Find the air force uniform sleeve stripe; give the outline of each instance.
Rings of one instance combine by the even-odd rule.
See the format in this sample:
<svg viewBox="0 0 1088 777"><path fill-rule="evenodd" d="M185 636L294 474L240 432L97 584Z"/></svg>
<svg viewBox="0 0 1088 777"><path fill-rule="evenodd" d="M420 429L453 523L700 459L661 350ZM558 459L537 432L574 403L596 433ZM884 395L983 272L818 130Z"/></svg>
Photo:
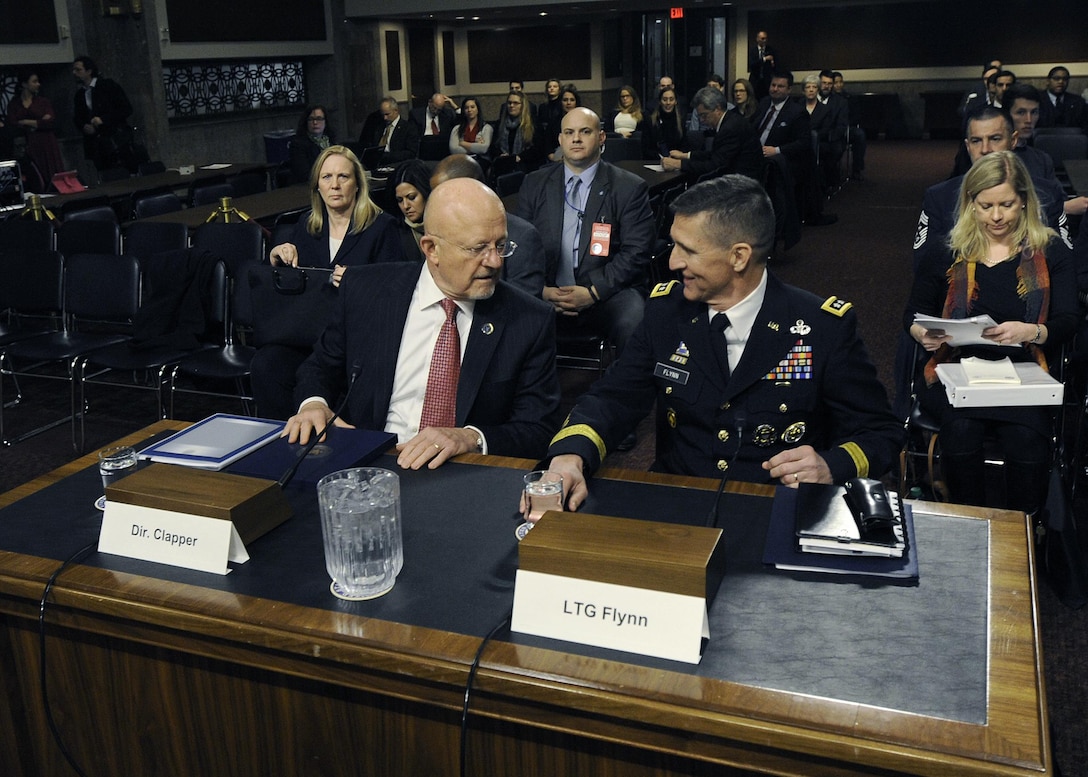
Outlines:
<svg viewBox="0 0 1088 777"><path fill-rule="evenodd" d="M923 210L920 215L913 247L914 250L917 250L925 244L928 238L929 217L927 213Z"/></svg>

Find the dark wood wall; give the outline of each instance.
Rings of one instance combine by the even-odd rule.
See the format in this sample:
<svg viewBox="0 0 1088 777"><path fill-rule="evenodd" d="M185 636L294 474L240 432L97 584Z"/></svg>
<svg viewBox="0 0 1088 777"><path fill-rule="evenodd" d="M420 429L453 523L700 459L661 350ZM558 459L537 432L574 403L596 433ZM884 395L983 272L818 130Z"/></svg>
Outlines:
<svg viewBox="0 0 1088 777"><path fill-rule="evenodd" d="M880 5L821 7L766 11L754 10L749 15L749 31L766 30L786 67L795 71L813 71L825 68L841 69L927 67L974 65L981 69L984 63L995 57L1007 62L1079 62L1088 57L1088 36L1084 22L1085 0L1051 0L1043 5L1032 0L947 0Z"/></svg>
<svg viewBox="0 0 1088 777"><path fill-rule="evenodd" d="M171 42L177 43L260 42L267 41L320 41L326 38L324 0L233 0L229 4L218 0L166 0Z"/></svg>
<svg viewBox="0 0 1088 777"><path fill-rule="evenodd" d="M559 78L565 81L592 78L591 38L592 32L590 23L565 25L547 25L469 30L467 34L470 79L473 83L504 82L511 78L520 78L528 82L544 81L550 78Z"/></svg>

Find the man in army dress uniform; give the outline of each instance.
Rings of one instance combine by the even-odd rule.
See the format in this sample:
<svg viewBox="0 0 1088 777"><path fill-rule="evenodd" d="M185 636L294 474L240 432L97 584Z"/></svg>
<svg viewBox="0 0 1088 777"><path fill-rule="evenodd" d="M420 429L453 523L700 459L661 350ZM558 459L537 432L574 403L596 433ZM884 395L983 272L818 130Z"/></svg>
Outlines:
<svg viewBox="0 0 1088 777"><path fill-rule="evenodd" d="M832 297L825 300L780 282L766 270L766 262L774 241L774 212L760 184L742 175L728 175L695 186L674 201L670 268L683 278L655 287L643 318L623 354L606 375L581 397L549 447L550 469L563 473L569 509L580 507L588 492L585 479L657 402L655 471L748 481L794 485L800 482L841 483L855 476L880 477L901 447L902 427L890 411L886 393L856 331L856 318L849 303Z"/></svg>

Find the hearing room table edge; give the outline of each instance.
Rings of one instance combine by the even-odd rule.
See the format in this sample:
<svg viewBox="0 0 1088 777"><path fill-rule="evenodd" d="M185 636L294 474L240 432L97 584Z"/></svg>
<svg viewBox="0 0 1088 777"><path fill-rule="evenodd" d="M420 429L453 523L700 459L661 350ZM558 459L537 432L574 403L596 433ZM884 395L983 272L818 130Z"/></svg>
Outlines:
<svg viewBox="0 0 1088 777"><path fill-rule="evenodd" d="M457 774L460 717L465 685L478 638L233 594L76 564L64 571L50 597L47 651L53 713L77 761L106 757L114 774ZM720 775L724 764L748 773L803 775L1031 775L1052 773L1030 523L1023 514L917 502L915 509L990 522L989 666L987 724L975 725L846 702L778 691L499 641L488 644L474 682L467 747L469 775ZM37 601L59 561L0 551L0 740L0 774L22 777L71 773L49 734L38 688ZM93 453L0 496L2 508L94 463ZM716 481L613 469L602 476L714 490ZM119 441L132 444L180 424L163 420ZM529 468L532 462L467 455L464 462ZM770 496L770 488L730 483L728 490ZM355 757L344 763L344 742Z"/></svg>

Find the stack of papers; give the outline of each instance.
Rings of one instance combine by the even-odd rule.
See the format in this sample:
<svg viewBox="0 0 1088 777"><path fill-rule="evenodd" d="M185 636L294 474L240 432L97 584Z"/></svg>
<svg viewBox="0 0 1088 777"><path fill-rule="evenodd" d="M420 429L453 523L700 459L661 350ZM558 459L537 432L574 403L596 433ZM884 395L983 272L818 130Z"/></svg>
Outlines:
<svg viewBox="0 0 1088 777"><path fill-rule="evenodd" d="M1012 362L1008 357L998 360L991 360L974 357L961 358L960 363L969 384L973 385L986 384L1000 384L1019 385L1021 381Z"/></svg>
<svg viewBox="0 0 1088 777"><path fill-rule="evenodd" d="M891 495L888 501L896 521L895 525L871 529L863 533L845 497L845 488L815 484L801 484L798 488L796 508L796 532L801 552L846 555L863 555L893 557L901 557L906 546L902 518L899 512L898 499Z"/></svg>
<svg viewBox="0 0 1088 777"><path fill-rule="evenodd" d="M997 326L997 322L989 315L975 316L963 319L947 319L919 314L915 314L914 321L929 330L942 331L951 337L949 344L957 347L968 345L983 345L1019 348L1019 345L1003 345L982 336L983 331L991 327Z"/></svg>

